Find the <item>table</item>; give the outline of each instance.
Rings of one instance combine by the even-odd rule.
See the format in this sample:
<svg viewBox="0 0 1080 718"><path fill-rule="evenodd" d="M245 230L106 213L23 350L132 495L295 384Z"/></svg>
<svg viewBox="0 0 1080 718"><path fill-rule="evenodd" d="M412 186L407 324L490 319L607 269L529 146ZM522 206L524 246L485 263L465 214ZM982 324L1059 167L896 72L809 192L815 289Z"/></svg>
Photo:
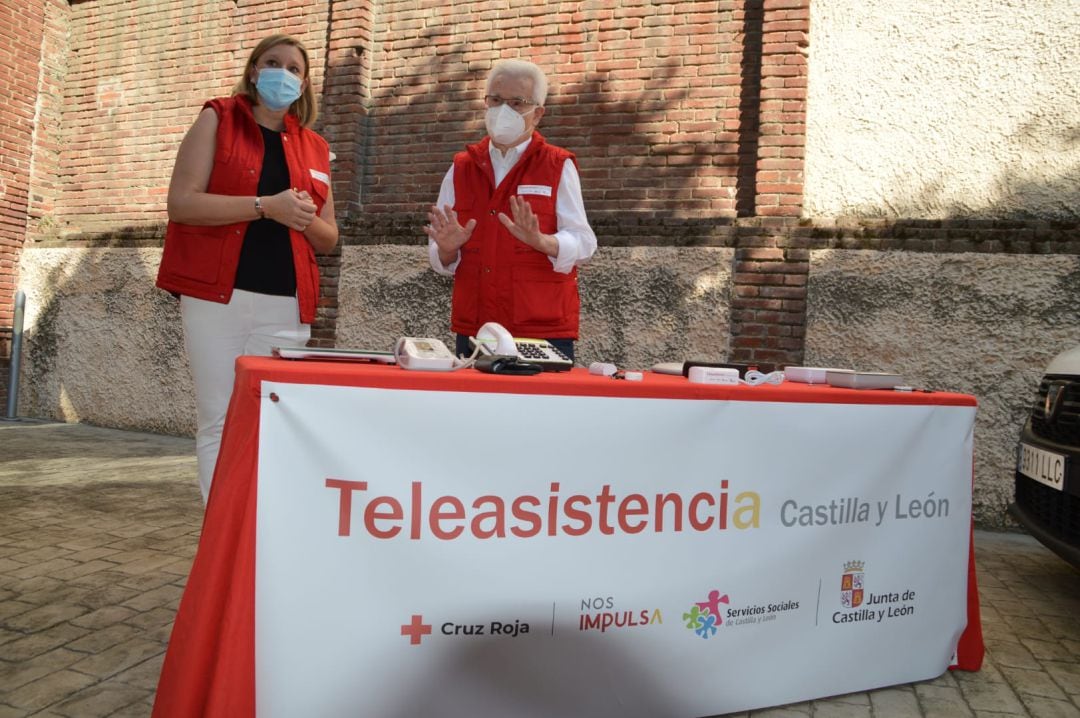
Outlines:
<svg viewBox="0 0 1080 718"><path fill-rule="evenodd" d="M972 437L976 400L963 394L856 390L798 384L717 387L647 372L640 383L590 375L583 370L529 377L406 371L396 367L241 357L200 543L175 622L158 689L153 716L383 716L534 715L703 716L934 678L950 667L977 671L983 656L971 535Z"/></svg>

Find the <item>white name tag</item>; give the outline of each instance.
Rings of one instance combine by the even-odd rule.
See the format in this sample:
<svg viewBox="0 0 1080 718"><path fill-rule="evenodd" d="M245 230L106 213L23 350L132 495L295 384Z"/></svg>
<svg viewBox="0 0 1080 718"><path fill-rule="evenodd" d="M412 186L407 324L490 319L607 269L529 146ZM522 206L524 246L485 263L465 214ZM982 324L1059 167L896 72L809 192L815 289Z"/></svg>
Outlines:
<svg viewBox="0 0 1080 718"><path fill-rule="evenodd" d="M319 181L328 186L329 186L329 175L320 171L314 169L310 169L310 173L313 178Z"/></svg>
<svg viewBox="0 0 1080 718"><path fill-rule="evenodd" d="M550 186L536 185L519 185L517 189L517 194L522 195L536 195L540 196L551 197L552 193L552 189Z"/></svg>

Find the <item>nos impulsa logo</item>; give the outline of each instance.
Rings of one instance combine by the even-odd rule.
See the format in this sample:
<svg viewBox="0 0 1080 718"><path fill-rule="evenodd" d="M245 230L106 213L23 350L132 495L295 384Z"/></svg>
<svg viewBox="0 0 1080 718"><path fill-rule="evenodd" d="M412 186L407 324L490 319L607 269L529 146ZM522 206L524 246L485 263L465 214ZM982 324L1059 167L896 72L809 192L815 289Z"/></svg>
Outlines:
<svg viewBox="0 0 1080 718"><path fill-rule="evenodd" d="M413 614L409 623L400 626L400 636L408 637L410 645L420 645L425 636L436 635L461 639L491 637L496 639L515 638L530 633L530 627L528 623L517 619L509 621L495 621L462 623L447 621L437 625L425 623L422 614Z"/></svg>
<svg viewBox="0 0 1080 718"><path fill-rule="evenodd" d="M598 630L602 633L614 630L623 629L640 628L663 623L661 608L643 608L637 607L627 608L617 602L613 596L597 596L597 597L581 599L578 631Z"/></svg>

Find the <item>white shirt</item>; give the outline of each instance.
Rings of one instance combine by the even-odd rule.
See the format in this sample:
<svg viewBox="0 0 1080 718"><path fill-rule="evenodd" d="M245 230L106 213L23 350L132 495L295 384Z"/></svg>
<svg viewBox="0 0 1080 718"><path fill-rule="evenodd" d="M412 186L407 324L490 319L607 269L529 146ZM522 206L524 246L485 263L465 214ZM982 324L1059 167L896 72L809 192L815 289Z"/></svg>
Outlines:
<svg viewBox="0 0 1080 718"><path fill-rule="evenodd" d="M558 244L558 254L550 258L555 272L568 273L576 266L585 262L595 253L597 246L596 236L588 223L581 193L580 179L574 162L568 159L563 166L556 201L557 230L554 235ZM497 187L502 182L531 142L531 137L520 144L509 149L505 156L492 144L488 145ZM452 164L442 182L437 202L439 208L454 206L456 199L454 187L454 169ZM443 266L438 255L438 245L429 238L429 260L433 269L440 274L453 275L460 261L460 252L455 260L447 267Z"/></svg>

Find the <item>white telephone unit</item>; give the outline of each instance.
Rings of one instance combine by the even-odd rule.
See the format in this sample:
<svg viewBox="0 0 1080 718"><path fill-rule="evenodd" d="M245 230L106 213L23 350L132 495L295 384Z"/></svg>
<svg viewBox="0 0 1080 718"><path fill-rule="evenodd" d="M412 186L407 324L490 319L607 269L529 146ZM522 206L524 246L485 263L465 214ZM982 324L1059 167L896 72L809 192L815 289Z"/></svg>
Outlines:
<svg viewBox="0 0 1080 718"><path fill-rule="evenodd" d="M489 322L481 326L473 340L474 344L480 347L480 353L512 356L519 355L515 341L507 329L500 324L493 322Z"/></svg>
<svg viewBox="0 0 1080 718"><path fill-rule="evenodd" d="M470 337L470 341L478 348L481 354L496 355L517 356L528 362L538 364L546 371L562 371L569 370L573 364L571 360L548 341L541 339L514 338L506 328L495 322L488 322L479 328L475 337Z"/></svg>
<svg viewBox="0 0 1080 718"><path fill-rule="evenodd" d="M398 365L404 369L434 371L451 371L459 367L455 357L442 341L432 338L401 337L395 347L394 354Z"/></svg>

